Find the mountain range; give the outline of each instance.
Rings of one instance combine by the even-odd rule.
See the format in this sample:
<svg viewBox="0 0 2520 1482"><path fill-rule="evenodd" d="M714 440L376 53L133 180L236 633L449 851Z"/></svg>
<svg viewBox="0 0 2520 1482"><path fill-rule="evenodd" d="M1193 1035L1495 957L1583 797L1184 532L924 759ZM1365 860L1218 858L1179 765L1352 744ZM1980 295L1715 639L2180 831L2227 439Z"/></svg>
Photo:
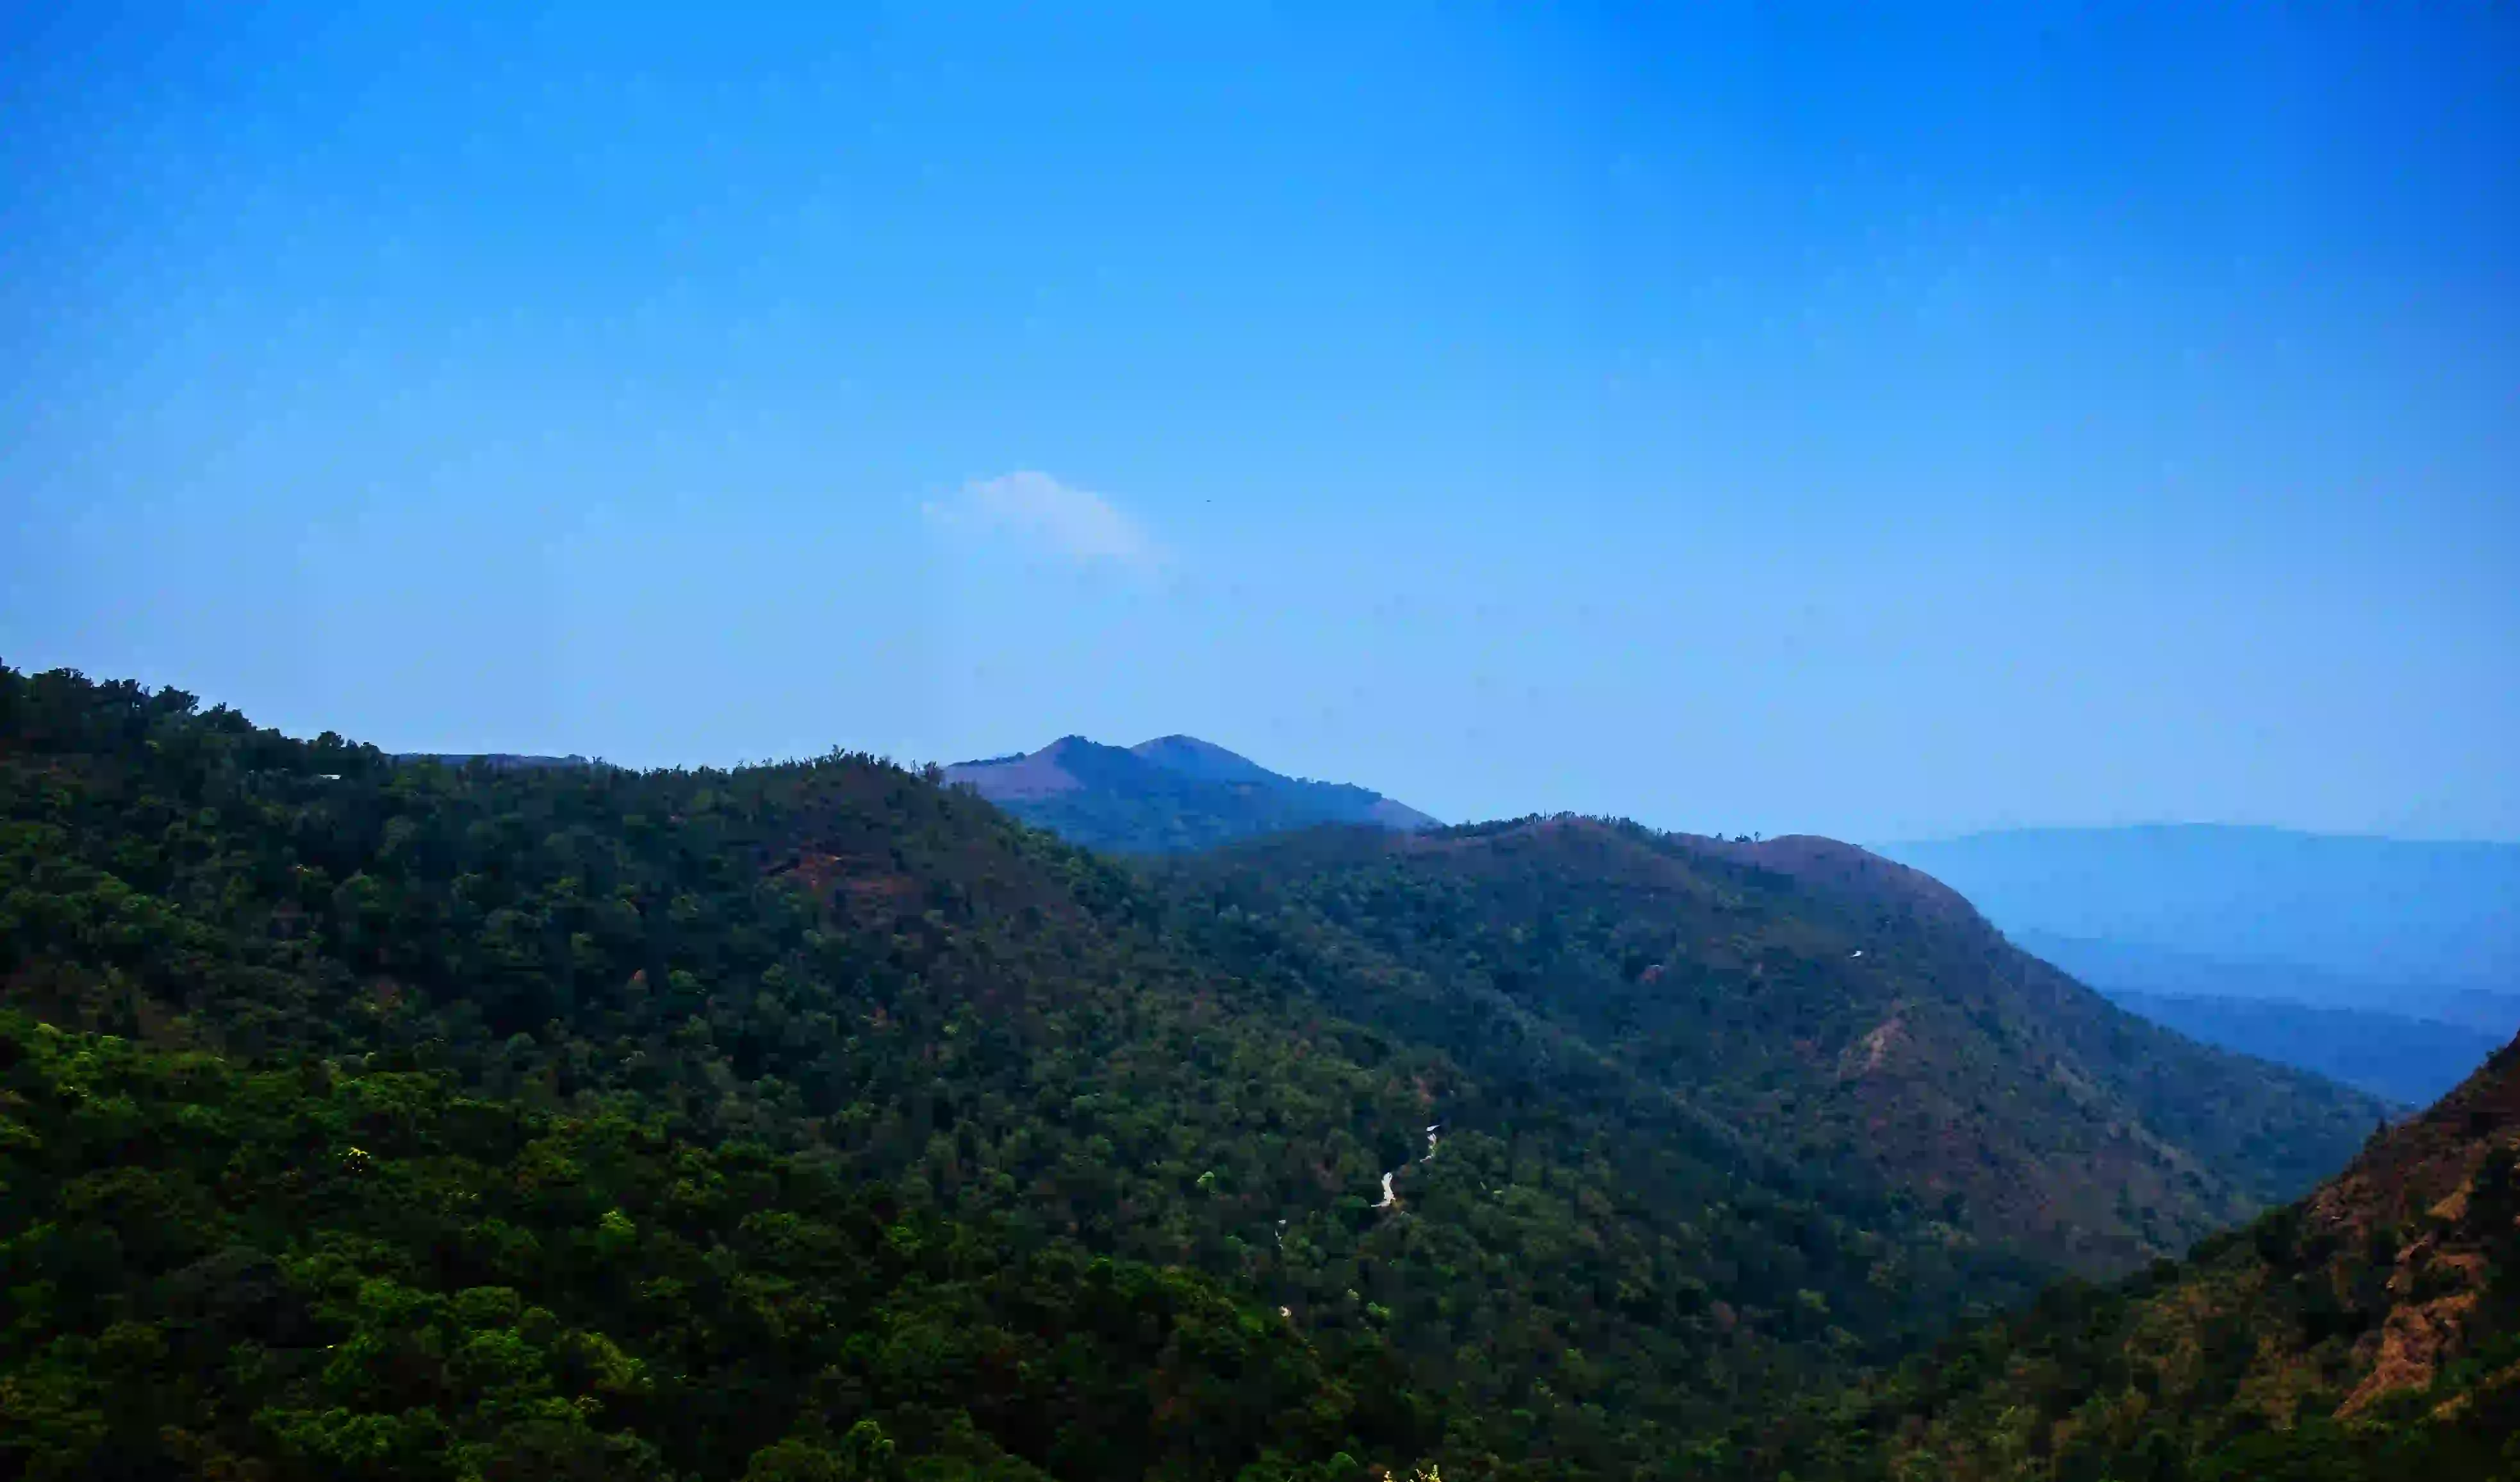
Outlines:
<svg viewBox="0 0 2520 1482"><path fill-rule="evenodd" d="M2310 1190L2363 1150L2390 1108L2335 1082L2218 1051L2146 1023L2011 944L1957 891L1912 868L1829 839L1729 840L1565 815L1432 830L1331 823L1127 859L1081 849L942 778L854 754L734 770L414 766L332 735L299 741L171 691L0 669L0 1474L53 1477L1211 1478L1822 1476L1886 1434L1924 1456L1936 1422L1883 1376L1920 1346L2104 1282L2183 1280L2176 1256ZM1107 751L1208 787L1260 786L1224 757L1173 746L1219 781L1086 742L1050 750L1078 792ZM1943 1453L2007 1445L2026 1402L1993 1391ZM2203 1422L2173 1437L2198 1459L2228 1439Z"/></svg>
<svg viewBox="0 0 2520 1482"><path fill-rule="evenodd" d="M944 769L947 784L969 788L1014 815L1087 847L1131 853L1155 853L1202 848L1259 834L1325 824L1358 824L1404 831L1438 827L1437 820L1376 792L1356 786L1295 779L1273 772L1224 747L1176 734L1124 748L1067 736L1034 752L954 764Z"/></svg>
<svg viewBox="0 0 2520 1482"><path fill-rule="evenodd" d="M2215 958L2129 940L2075 937L2034 927L2008 927L2007 936L2105 993L2224 1000L2285 1009L2366 1013L2464 1027L2489 1035L2497 1045L2520 1029L2520 994L2474 987L2428 986L2351 976L2284 963ZM2461 1066L2440 1090L2461 1081L2482 1059Z"/></svg>
<svg viewBox="0 0 2520 1482"><path fill-rule="evenodd" d="M2505 1037L2469 1024L2361 1010L2325 1008L2258 999L2162 994L2117 989L2106 994L2117 1005L2194 1040L2317 1072L2410 1108L2425 1106L2445 1096L2506 1042Z"/></svg>

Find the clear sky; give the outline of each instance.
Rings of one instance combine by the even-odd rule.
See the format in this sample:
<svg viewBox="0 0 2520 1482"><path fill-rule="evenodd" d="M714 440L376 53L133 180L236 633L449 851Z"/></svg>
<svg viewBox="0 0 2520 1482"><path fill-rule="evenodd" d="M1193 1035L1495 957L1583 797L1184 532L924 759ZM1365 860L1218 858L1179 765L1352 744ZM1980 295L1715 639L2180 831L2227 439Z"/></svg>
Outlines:
<svg viewBox="0 0 2520 1482"><path fill-rule="evenodd" d="M1573 807L1691 829L1910 836L2006 825L2214 820L2435 835L2520 835L2520 7L2306 3L2280 6L1247 7L659 7L0 6L0 659L178 685L297 732L334 728L398 749L578 751L634 763L730 761L847 746L928 760L1188 731L1289 772L1366 783L1450 819Z"/></svg>

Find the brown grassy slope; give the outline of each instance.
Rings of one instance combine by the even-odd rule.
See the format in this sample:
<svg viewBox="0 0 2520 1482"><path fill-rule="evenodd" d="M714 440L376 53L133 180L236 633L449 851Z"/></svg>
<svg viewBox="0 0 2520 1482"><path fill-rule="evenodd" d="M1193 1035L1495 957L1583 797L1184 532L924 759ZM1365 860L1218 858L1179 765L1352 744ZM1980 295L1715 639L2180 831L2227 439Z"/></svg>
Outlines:
<svg viewBox="0 0 2520 1482"><path fill-rule="evenodd" d="M2492 1278L2496 1238L2509 1235L2508 1221L2485 1206L2506 1190L2479 1191L2479 1180L2508 1180L2502 1170L2487 1168L2489 1158L2520 1148L2520 1041L2512 1043L2434 1108L2385 1134L2341 1176L2307 1200L2303 1221L2305 1237L2339 1248L2338 1265L2378 1241L2398 1249L2383 1285L2385 1312L2354 1349L2355 1381L2338 1414L2352 1415L2394 1392L2431 1385L2442 1364L2469 1348L2480 1298ZM2334 1279L2349 1283L2356 1274L2339 1269Z"/></svg>
<svg viewBox="0 0 2520 1482"><path fill-rule="evenodd" d="M2307 1198L2200 1245L2188 1263L2162 1267L2112 1291L2054 1289L2030 1310L1943 1346L1837 1411L1840 1445L1777 1448L1759 1461L1820 1477L1938 1476L1958 1482L2108 1476L2305 1477L2451 1482L2505 1475L2520 1415L2520 1045L2515 1041L2433 1109L2377 1137L2345 1171Z"/></svg>

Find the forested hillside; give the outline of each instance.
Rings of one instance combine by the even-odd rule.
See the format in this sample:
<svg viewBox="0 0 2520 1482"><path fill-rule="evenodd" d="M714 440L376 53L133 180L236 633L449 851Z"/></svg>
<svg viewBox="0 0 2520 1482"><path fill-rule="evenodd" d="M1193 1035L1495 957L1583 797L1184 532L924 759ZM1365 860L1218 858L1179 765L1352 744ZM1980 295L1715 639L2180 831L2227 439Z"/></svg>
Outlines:
<svg viewBox="0 0 2520 1482"><path fill-rule="evenodd" d="M401 765L332 736L296 742L173 693L11 673L0 686L0 964L11 1001L57 1023L246 1067L326 1064L325 1076L443 1075L463 1096L568 1123L618 1117L697 1148L749 1143L997 1242L1010 1262L1060 1248L1203 1273L1286 1322L1328 1373L1380 1375L1346 1387L1339 1445L1393 1465L1424 1453L1477 1463L1493 1475L1580 1475L1681 1462L1681 1437L2026 1287L2028 1273L1876 1189L1826 1190L1615 1078L1586 1092L1484 1079L1440 1051L1332 1014L1297 984L1227 971L1167 933L1169 910L1131 876L922 777L860 757L714 774ZM147 1322L155 1271L118 1278L131 1303L53 1309L15 1330L11 1407L139 1382L140 1370L81 1392L32 1374L93 1366L113 1322ZM10 1285L60 1288L48 1242L85 1218L68 1190L67 1224L14 1202ZM1084 1476L1042 1443L989 1431L1030 1464ZM281 1213L260 1238L302 1255L321 1239ZM120 1434L77 1406L47 1436ZM1380 1209L1380 1175L1397 1170L1400 1202ZM718 1275L746 1276L740 1248Z"/></svg>
<svg viewBox="0 0 2520 1482"><path fill-rule="evenodd" d="M1960 898L1916 873L1830 840L1722 841L1583 819L1539 819L1413 837L1328 831L1257 842L1170 864L1166 872L1215 955L1244 969L1299 964L1336 1010L1447 1048L1474 1069L1509 1076L1538 1057L1602 1061L1832 1184L1902 1189L1953 1225L2093 1273L2115 1273L2187 1243L2339 1168L2385 1115L2381 1101L2320 1080L2206 1049L2140 1020L2004 943Z"/></svg>
<svg viewBox="0 0 2520 1482"><path fill-rule="evenodd" d="M1239 855L1217 877L1140 875L1061 843L925 775L856 755L720 773L405 764L331 735L299 742L174 692L0 670L0 976L10 1006L80 1040L12 1019L1 1170L0 1465L50 1475L588 1475L660 1467L698 1477L869 1475L884 1443L908 1475L1339 1476L1434 1460L1464 1477L1693 1476L1731 1425L2031 1290L2045 1255L2107 1261L2113 1247L2019 1218L1975 1184L1836 1145L1802 1064L1901 1065L1899 1042L1835 964L1863 926L1912 1024L1986 1016L1978 1057L2115 1031L2069 1024L2025 1041L2038 1003L1947 983L1943 911L1850 917L1846 894L1739 862L1687 864L1698 893L1604 895L1579 873L1554 947L1533 922L1565 859L1511 889L1437 861L1483 856L1467 832L1409 870L1361 830L1301 847L1358 851L1379 888L1459 908L1341 915L1362 884L1299 853L1271 885ZM2202 1080L2186 1117L2135 1128L2086 1056L2048 1080L2095 1087L2072 1153L2137 1141L2147 1152L2054 1169L2042 1191L2080 1212L2150 1192L2129 1170L2177 1168L2223 1201L2296 1176L2348 1112L2292 1083ZM1564 833L1681 864L1704 851L1587 825ZM2038 1082L2007 1071L1953 1084L2016 1097ZM2169 1110L2186 1061L2154 1068Z"/></svg>
<svg viewBox="0 0 2520 1482"><path fill-rule="evenodd" d="M2067 1482L2489 1482L2520 1466L2520 1056L2516 1042L2425 1115L2382 1134L2345 1174L2299 1201L2113 1288L2062 1284L2020 1315L1954 1340L1843 1400L1811 1407L1795 1426L1746 1426L1735 1459L1748 1477Z"/></svg>

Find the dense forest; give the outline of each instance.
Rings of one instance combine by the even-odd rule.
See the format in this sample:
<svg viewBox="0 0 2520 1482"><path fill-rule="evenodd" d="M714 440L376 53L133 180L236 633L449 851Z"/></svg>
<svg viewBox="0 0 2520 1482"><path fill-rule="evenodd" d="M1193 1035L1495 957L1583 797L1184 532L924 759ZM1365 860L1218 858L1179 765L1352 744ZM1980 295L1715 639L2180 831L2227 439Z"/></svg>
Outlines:
<svg viewBox="0 0 2520 1482"><path fill-rule="evenodd" d="M956 1223L886 1188L745 1141L701 1148L625 1111L575 1117L463 1095L447 1071L351 1067L317 1058L257 1072L112 1036L70 1035L14 1014L0 1017L0 1138L8 1195L0 1252L12 1322L0 1340L0 1450L29 1476L811 1478L1118 1476L1357 1477L1336 1448L1352 1434L1406 1449L1414 1427L1358 1400L1391 1388L1363 1348L1339 1374L1276 1313L1190 1273L1092 1255L1067 1239L1023 1246L995 1225Z"/></svg>
<svg viewBox="0 0 2520 1482"><path fill-rule="evenodd" d="M1441 1463L1457 1477L1709 1476L1803 1435L1745 1423L2026 1297L2056 1268L2118 1269L2337 1167L2377 1119L2368 1100L2150 1032L1997 943L1964 905L1760 855L1607 825L1536 820L1403 843L1381 831L1330 830L1161 870L1119 865L1026 827L938 777L852 754L726 772L403 762L335 736L293 741L177 692L0 669L0 1470L36 1475L1350 1476ZM1966 1098L1985 1154L1902 1139ZM2056 1159L2029 1203L2003 1195L2025 1156Z"/></svg>

